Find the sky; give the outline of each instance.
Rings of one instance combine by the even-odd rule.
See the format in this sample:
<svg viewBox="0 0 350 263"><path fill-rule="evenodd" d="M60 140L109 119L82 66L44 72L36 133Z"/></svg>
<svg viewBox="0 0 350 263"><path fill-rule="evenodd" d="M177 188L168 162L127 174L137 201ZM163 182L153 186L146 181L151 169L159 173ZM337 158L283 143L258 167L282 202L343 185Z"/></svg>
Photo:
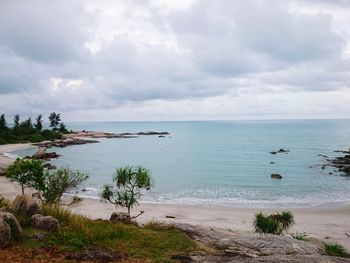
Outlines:
<svg viewBox="0 0 350 263"><path fill-rule="evenodd" d="M40 0L23 1L17 0L0 0L0 112L11 118L17 113L24 117L42 114L47 117L51 111L60 112L65 121L114 121L197 120L350 118L350 1L346 0L170 0L73 0L52 1Z"/></svg>

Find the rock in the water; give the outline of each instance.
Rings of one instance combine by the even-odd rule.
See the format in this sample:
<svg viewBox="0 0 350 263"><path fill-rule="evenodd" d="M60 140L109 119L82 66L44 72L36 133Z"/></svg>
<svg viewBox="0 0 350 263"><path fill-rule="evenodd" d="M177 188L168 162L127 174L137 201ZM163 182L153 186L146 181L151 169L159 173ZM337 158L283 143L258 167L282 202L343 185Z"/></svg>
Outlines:
<svg viewBox="0 0 350 263"><path fill-rule="evenodd" d="M0 212L0 218L2 218L9 226L11 230L11 237L17 239L22 237L23 233L22 227L21 227L16 218L14 215L8 212Z"/></svg>
<svg viewBox="0 0 350 263"><path fill-rule="evenodd" d="M282 179L282 175L278 174L271 174L271 178L276 179Z"/></svg>
<svg viewBox="0 0 350 263"><path fill-rule="evenodd" d="M116 222L129 223L130 223L131 219L129 215L127 213L121 212L113 212L110 218L110 221Z"/></svg>
<svg viewBox="0 0 350 263"><path fill-rule="evenodd" d="M44 159L46 154L46 149L44 146L43 148L39 148L36 153L32 156L32 159Z"/></svg>
<svg viewBox="0 0 350 263"><path fill-rule="evenodd" d="M60 156L55 152L49 152L51 153L46 153L45 155L45 159L59 158L58 157Z"/></svg>
<svg viewBox="0 0 350 263"><path fill-rule="evenodd" d="M45 163L43 166L43 167L49 169L47 170L52 170L58 168L50 163Z"/></svg>
<svg viewBox="0 0 350 263"><path fill-rule="evenodd" d="M0 219L0 249L7 247L11 242L11 230L9 225L1 218Z"/></svg>
<svg viewBox="0 0 350 263"><path fill-rule="evenodd" d="M277 151L273 151L269 153L273 154L282 153L286 153L286 155L289 151L290 150L286 150L282 148Z"/></svg>
<svg viewBox="0 0 350 263"><path fill-rule="evenodd" d="M35 214L40 214L41 212L40 206L39 206L37 202L35 202L33 198L28 195L18 195L12 203L11 205L11 209L16 215L20 215L29 217Z"/></svg>
<svg viewBox="0 0 350 263"><path fill-rule="evenodd" d="M44 216L40 214L36 214L31 217L31 225L35 228L42 230L50 231L53 232L58 230L59 225L59 221L53 217L51 216Z"/></svg>

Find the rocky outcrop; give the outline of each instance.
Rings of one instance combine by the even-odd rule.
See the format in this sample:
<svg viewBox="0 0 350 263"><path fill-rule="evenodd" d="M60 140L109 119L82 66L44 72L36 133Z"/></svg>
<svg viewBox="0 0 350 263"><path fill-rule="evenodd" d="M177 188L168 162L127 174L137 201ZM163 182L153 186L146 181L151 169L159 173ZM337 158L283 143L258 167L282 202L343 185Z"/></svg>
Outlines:
<svg viewBox="0 0 350 263"><path fill-rule="evenodd" d="M92 131L84 131L86 130L79 132L73 132L75 133L65 135L67 141L69 139L75 139L76 137L80 137L101 138L122 138L120 139L127 138L136 138L140 136L154 136L156 135L160 137L163 137L170 134L169 132L146 131L142 132L130 133L131 132L121 133L100 132Z"/></svg>
<svg viewBox="0 0 350 263"><path fill-rule="evenodd" d="M17 239L22 237L23 236L23 232L22 228L14 215L8 212L0 212L0 218L8 224L11 230L11 237Z"/></svg>
<svg viewBox="0 0 350 263"><path fill-rule="evenodd" d="M129 223L131 222L131 218L130 217L127 213L121 212L113 212L110 218L110 221L114 222Z"/></svg>
<svg viewBox="0 0 350 263"><path fill-rule="evenodd" d="M275 173L273 174L271 174L271 178L276 179L282 179L282 175Z"/></svg>
<svg viewBox="0 0 350 263"><path fill-rule="evenodd" d="M59 226L59 221L53 217L51 216L44 216L40 214L36 214L31 217L31 224L34 228L47 231L54 232L58 230Z"/></svg>
<svg viewBox="0 0 350 263"><path fill-rule="evenodd" d="M269 153L271 154L275 154L282 153L288 154L289 150L286 150L282 148L277 151L273 151Z"/></svg>
<svg viewBox="0 0 350 263"><path fill-rule="evenodd" d="M99 141L93 140L88 140L77 138L67 138L67 139L51 141L42 142L33 144L34 145L41 147L49 148L54 147L58 147L62 148L68 146L75 145L79 145L91 143L99 143Z"/></svg>
<svg viewBox="0 0 350 263"><path fill-rule="evenodd" d="M10 209L12 211L17 215L25 216L26 217L30 217L35 214L40 214L41 212L40 206L38 204L33 198L28 195L18 195L15 199L11 204Z"/></svg>
<svg viewBox="0 0 350 263"><path fill-rule="evenodd" d="M11 242L11 230L9 225L1 218L0 219L0 249L2 249L8 246Z"/></svg>
<svg viewBox="0 0 350 263"><path fill-rule="evenodd" d="M55 152L46 152L46 148L44 146L43 148L39 148L37 152L33 155L32 155L31 159L48 159L57 158L61 155L59 155Z"/></svg>
<svg viewBox="0 0 350 263"><path fill-rule="evenodd" d="M335 168L336 171L342 176L350 176L350 148L349 151L334 151L337 152L345 153L345 155L326 159L326 164L321 165L321 169L325 169L327 166ZM327 174L333 174L331 172Z"/></svg>
<svg viewBox="0 0 350 263"><path fill-rule="evenodd" d="M186 224L175 224L174 226L183 231L191 238L197 241L208 245L216 250L215 253L195 253L188 255L174 255L173 258L183 262L272 262L350 262L350 259L324 256L320 253L320 247L314 243L298 240L288 236L266 236L243 234L242 235L235 233L222 232L197 226Z"/></svg>

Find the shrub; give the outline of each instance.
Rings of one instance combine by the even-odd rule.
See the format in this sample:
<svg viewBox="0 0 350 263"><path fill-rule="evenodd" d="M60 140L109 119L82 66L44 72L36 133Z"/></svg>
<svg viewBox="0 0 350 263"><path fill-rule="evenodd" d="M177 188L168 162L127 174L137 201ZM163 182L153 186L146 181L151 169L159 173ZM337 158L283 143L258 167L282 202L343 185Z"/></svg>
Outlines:
<svg viewBox="0 0 350 263"><path fill-rule="evenodd" d="M297 233L293 233L289 234L295 239L300 240L306 240L307 235L303 233L301 233L295 232Z"/></svg>
<svg viewBox="0 0 350 263"><path fill-rule="evenodd" d="M101 198L115 205L127 208L129 216L131 208L138 205L138 201L142 194L141 193L142 190L150 190L152 186L150 171L147 169L141 166L136 167L132 166L125 166L117 169L116 175L114 176L113 180L116 184L116 188L110 185L105 185L105 186L101 194ZM141 213L134 218L135 218L144 212L142 210Z"/></svg>
<svg viewBox="0 0 350 263"><path fill-rule="evenodd" d="M18 158L15 162L6 169L5 173L8 178L12 181L18 182L21 186L22 190L22 194L24 194L24 187L32 188L39 191L43 189L44 185L44 169L41 160L34 160L20 159Z"/></svg>
<svg viewBox="0 0 350 263"><path fill-rule="evenodd" d="M80 184L88 179L87 175L78 171L73 171L67 168L62 168L53 173L46 172L45 176L45 183L40 193L40 197L44 204L56 204L60 203L62 195L66 192L68 192L78 187Z"/></svg>
<svg viewBox="0 0 350 263"><path fill-rule="evenodd" d="M280 234L285 230L287 230L290 226L294 224L294 217L292 213L288 211L283 211L282 213L278 213L269 215L265 215L261 212L255 215L255 219L253 225L256 232L261 233Z"/></svg>
<svg viewBox="0 0 350 263"><path fill-rule="evenodd" d="M346 257L350 256L349 255L346 251L344 247L338 243L326 242L324 244L324 249L326 254L330 256Z"/></svg>

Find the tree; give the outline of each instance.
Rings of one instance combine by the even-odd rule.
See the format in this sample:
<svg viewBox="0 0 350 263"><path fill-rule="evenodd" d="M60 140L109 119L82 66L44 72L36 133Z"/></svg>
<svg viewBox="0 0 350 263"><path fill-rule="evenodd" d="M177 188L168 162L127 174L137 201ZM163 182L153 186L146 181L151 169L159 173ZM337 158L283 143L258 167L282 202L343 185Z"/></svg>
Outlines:
<svg viewBox="0 0 350 263"><path fill-rule="evenodd" d="M0 130L3 130L4 131L8 129L6 119L4 114L3 113L0 117Z"/></svg>
<svg viewBox="0 0 350 263"><path fill-rule="evenodd" d="M141 166L133 167L135 166L125 166L117 169L116 173L113 179L115 183L115 188L111 185L105 185L103 190L101 194L102 199L118 206L127 208L129 217L131 208L139 205L138 201L142 195L141 190L150 190L152 186L152 181L150 173L148 169ZM145 211L141 211L135 218L142 214Z"/></svg>
<svg viewBox="0 0 350 263"><path fill-rule="evenodd" d="M14 117L14 126L15 128L19 127L20 122L20 118L18 114L17 113Z"/></svg>
<svg viewBox="0 0 350 263"><path fill-rule="evenodd" d="M59 124L61 120L60 115L60 113L56 114L55 112L52 112L49 117L50 124L50 128L51 126L55 131L57 128L57 127Z"/></svg>
<svg viewBox="0 0 350 263"><path fill-rule="evenodd" d="M26 129L30 130L33 129L33 126L31 117L30 117L24 121L23 120L20 124L20 128Z"/></svg>
<svg viewBox="0 0 350 263"><path fill-rule="evenodd" d="M88 175L85 174L78 171L73 171L67 168L62 168L53 173L45 172L45 183L40 193L40 197L44 204L59 204L64 193L71 191L79 186L80 184L88 179Z"/></svg>
<svg viewBox="0 0 350 263"><path fill-rule="evenodd" d="M59 132L64 133L68 133L68 130L67 130L65 125L62 121L59 125L59 130L58 128Z"/></svg>
<svg viewBox="0 0 350 263"><path fill-rule="evenodd" d="M35 122L34 126L37 130L41 131L43 127L42 122L43 124L42 114L39 114L36 119L36 124Z"/></svg>
<svg viewBox="0 0 350 263"><path fill-rule="evenodd" d="M20 159L18 158L15 162L6 169L5 173L8 178L12 181L17 182L21 185L22 190L22 194L24 194L24 187L32 188L41 191L44 187L44 169L41 160L34 160Z"/></svg>

